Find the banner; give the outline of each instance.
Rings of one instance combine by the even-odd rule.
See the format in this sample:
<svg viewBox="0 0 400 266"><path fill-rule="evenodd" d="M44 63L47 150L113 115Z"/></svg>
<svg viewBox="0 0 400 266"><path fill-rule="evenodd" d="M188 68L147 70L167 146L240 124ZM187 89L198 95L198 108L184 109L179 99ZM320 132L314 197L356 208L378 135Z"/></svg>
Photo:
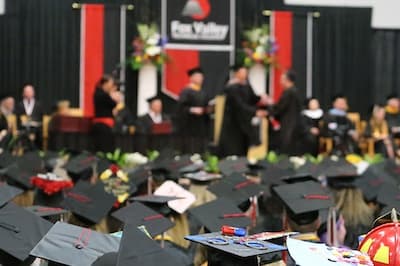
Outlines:
<svg viewBox="0 0 400 266"><path fill-rule="evenodd" d="M163 35L168 38L168 43L166 46L166 51L171 61L165 67L163 75L163 92L176 99L179 97L180 92L188 82L186 71L194 67L201 66L205 72L205 83L203 88L210 97L214 96L218 90L222 89L229 73L229 66L234 63L235 17L235 8L233 0L167 0L162 2L163 17L162 30Z"/></svg>

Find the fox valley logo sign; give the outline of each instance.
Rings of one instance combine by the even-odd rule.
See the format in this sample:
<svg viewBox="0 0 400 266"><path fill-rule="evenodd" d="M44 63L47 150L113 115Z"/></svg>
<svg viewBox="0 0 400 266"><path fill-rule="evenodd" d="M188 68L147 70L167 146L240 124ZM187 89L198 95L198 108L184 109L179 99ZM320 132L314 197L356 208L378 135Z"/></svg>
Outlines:
<svg viewBox="0 0 400 266"><path fill-rule="evenodd" d="M187 0L179 5L174 5L171 0L168 0L168 11L174 10L168 14L169 34L171 41L177 40L178 41L223 42L227 41L230 32L230 20L229 5L225 4L230 1L218 0Z"/></svg>

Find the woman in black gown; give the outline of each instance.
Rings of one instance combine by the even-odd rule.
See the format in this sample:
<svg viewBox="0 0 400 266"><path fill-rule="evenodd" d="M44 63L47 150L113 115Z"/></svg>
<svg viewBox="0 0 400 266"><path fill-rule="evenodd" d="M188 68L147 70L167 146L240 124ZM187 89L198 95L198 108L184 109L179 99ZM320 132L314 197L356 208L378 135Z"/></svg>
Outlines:
<svg viewBox="0 0 400 266"><path fill-rule="evenodd" d="M104 75L97 84L93 99L94 103L94 109L95 115L93 121L92 131L93 143L93 150L96 151L111 152L115 150L115 142L113 132L113 128L115 123L114 118L113 112L116 105L116 93L118 93L114 91L114 84L115 82L113 77L108 75Z"/></svg>
<svg viewBox="0 0 400 266"><path fill-rule="evenodd" d="M178 102L177 116L177 130L180 137L181 148L181 152L186 153L202 153L206 151L207 146L208 134L207 130L208 126L208 103L206 95L202 89L204 79L204 75L201 68L194 68L188 71L189 83L181 92Z"/></svg>
<svg viewBox="0 0 400 266"><path fill-rule="evenodd" d="M319 150L320 125L323 118L324 111L320 109L320 105L318 100L314 98L306 99L306 109L302 111L302 120L304 132L304 135L302 143L302 154L309 154L317 157Z"/></svg>

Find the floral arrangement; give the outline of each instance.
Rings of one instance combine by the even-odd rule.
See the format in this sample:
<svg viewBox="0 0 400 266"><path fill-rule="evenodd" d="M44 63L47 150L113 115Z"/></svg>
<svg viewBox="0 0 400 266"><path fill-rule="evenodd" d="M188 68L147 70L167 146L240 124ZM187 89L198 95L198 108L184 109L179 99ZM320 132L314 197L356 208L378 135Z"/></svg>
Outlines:
<svg viewBox="0 0 400 266"><path fill-rule="evenodd" d="M242 42L242 48L239 54L239 61L243 63L246 67L250 67L256 64L261 64L265 66L271 65L276 63L276 59L275 55L277 50L277 45L269 34L269 25L263 25L260 27L256 27L252 29L243 32L244 38Z"/></svg>
<svg viewBox="0 0 400 266"><path fill-rule="evenodd" d="M139 36L135 37L132 43L133 52L132 53L128 60L128 64L133 70L137 70L141 69L144 65L150 63L160 68L167 60L167 55L163 52L163 48L166 43L166 39L162 38L159 32L156 24L138 24L137 27Z"/></svg>
<svg viewBox="0 0 400 266"><path fill-rule="evenodd" d="M49 173L45 174L38 174L38 175L31 178L31 181L32 185L43 191L46 194L50 196L59 192L60 192L65 189L71 188L74 186L72 181L70 180L66 180L60 177L59 177L52 173Z"/></svg>
<svg viewBox="0 0 400 266"><path fill-rule="evenodd" d="M118 207L122 203L126 201L132 193L136 192L136 187L132 187L128 176L125 172L121 170L119 166L115 164L111 164L104 172L100 174L99 178L104 184L104 188L106 192L112 194L117 197L117 201L114 206Z"/></svg>

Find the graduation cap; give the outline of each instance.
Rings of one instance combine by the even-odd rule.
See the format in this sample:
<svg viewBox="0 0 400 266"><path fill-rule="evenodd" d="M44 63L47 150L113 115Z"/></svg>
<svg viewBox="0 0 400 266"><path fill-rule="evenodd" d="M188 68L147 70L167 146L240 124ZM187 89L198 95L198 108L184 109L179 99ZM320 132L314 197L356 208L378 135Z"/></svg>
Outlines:
<svg viewBox="0 0 400 266"><path fill-rule="evenodd" d="M204 74L204 72L202 68L200 67L194 67L196 68L189 69L187 72L187 74L189 77L195 74Z"/></svg>
<svg viewBox="0 0 400 266"><path fill-rule="evenodd" d="M29 257L29 253L50 229L53 225L51 223L32 213L12 203L8 203L1 208L0 209L0 256L0 264L7 265L20 265L21 262L34 260Z"/></svg>
<svg viewBox="0 0 400 266"><path fill-rule="evenodd" d="M4 182L0 182L0 207L10 201L17 196L23 193L24 192L23 190L13 186L11 186Z"/></svg>
<svg viewBox="0 0 400 266"><path fill-rule="evenodd" d="M251 224L251 220L237 207L235 203L228 199L224 198L218 198L218 199L189 210L189 213L202 224L205 228L211 232L215 232L220 230L223 225L227 225L237 227L241 227L243 228L248 226Z"/></svg>
<svg viewBox="0 0 400 266"><path fill-rule="evenodd" d="M101 219L105 217L112 208L117 199L114 196L104 191L104 186L99 182L94 185L84 181L79 181L72 190L66 192L64 201L60 205L69 210L76 215L85 219L94 224L98 223Z"/></svg>
<svg viewBox="0 0 400 266"><path fill-rule="evenodd" d="M222 175L213 173L209 173L205 171L197 171L199 172L189 173L185 174L184 177L196 182L206 182L215 180L223 178L222 177Z"/></svg>
<svg viewBox="0 0 400 266"><path fill-rule="evenodd" d="M96 260L92 265L93 266L114 266L117 264L118 256L118 252L109 252L111 253L107 253L101 256L97 259Z"/></svg>
<svg viewBox="0 0 400 266"><path fill-rule="evenodd" d="M150 103L154 101L155 100L162 100L162 95L160 94L158 94L154 96L146 99L147 102Z"/></svg>
<svg viewBox="0 0 400 266"><path fill-rule="evenodd" d="M179 173L184 174L191 173L195 173L201 171L204 167L204 163L193 163L191 164L183 167L179 169Z"/></svg>
<svg viewBox="0 0 400 266"><path fill-rule="evenodd" d="M319 183L312 181L306 181L306 182L284 185L272 187L273 190L286 206L288 216L299 225L309 224L317 219L319 215L319 210L330 208L334 205L332 197L323 189Z"/></svg>
<svg viewBox="0 0 400 266"><path fill-rule="evenodd" d="M29 153L25 153L21 156L17 158L16 162L17 162L19 168L21 168L25 170L37 172L39 173L44 171L44 162L42 158L40 156L38 152L27 152Z"/></svg>
<svg viewBox="0 0 400 266"><path fill-rule="evenodd" d="M68 213L68 211L64 209L56 207L43 206L37 205L32 205L34 206L25 207L25 209L41 217L47 217L60 216L64 214Z"/></svg>
<svg viewBox="0 0 400 266"><path fill-rule="evenodd" d="M31 189L33 186L31 183L31 177L35 176L38 173L31 170L23 169L25 168L21 168L16 164L14 164L7 168L7 169L5 173L5 176L10 184L17 186L25 190Z"/></svg>
<svg viewBox="0 0 400 266"><path fill-rule="evenodd" d="M257 257L263 255L286 251L285 247L265 241L243 238L234 239L234 238L224 236L219 233L214 232L206 234L190 236L186 236L185 239L202 245L208 247L210 252L219 251L227 255L220 259L223 260L221 265L260 265L257 262ZM213 258L209 254L209 260Z"/></svg>
<svg viewBox="0 0 400 266"><path fill-rule="evenodd" d="M69 265L90 265L101 256L110 252L117 252L120 244L120 239L113 236L99 233L87 228L85 228L61 222L57 222L36 246L31 252L31 255L53 262Z"/></svg>
<svg viewBox="0 0 400 266"><path fill-rule="evenodd" d="M174 226L174 223L160 214L147 207L143 204L139 202L135 202L125 207L118 210L111 215L125 224L131 224L137 226L145 226L149 233L154 237L166 231Z"/></svg>
<svg viewBox="0 0 400 266"><path fill-rule="evenodd" d="M182 264L177 258L170 253L164 249L163 250L159 244L150 238L143 232L136 227L136 225L131 224L127 224L124 229L119 250L118 253L118 257L116 266L125 266L129 265L136 266L148 266L157 265L161 264L167 266L178 266ZM132 243L137 243L136 245L132 246Z"/></svg>
<svg viewBox="0 0 400 266"><path fill-rule="evenodd" d="M207 189L218 197L224 197L230 199L238 205L242 203L247 201L250 197L257 196L264 190L260 185L256 184L250 180L249 180L240 174L237 173L223 179L219 183L211 184Z"/></svg>
<svg viewBox="0 0 400 266"><path fill-rule="evenodd" d="M163 172L162 172L165 176L166 179L171 179L176 180L181 177L181 174L180 169L192 165L193 163L190 155L183 155L181 156L169 157L157 159L154 163L154 164L152 168L153 177L156 173L154 172L158 169L159 170L165 171Z"/></svg>
<svg viewBox="0 0 400 266"><path fill-rule="evenodd" d="M130 170L128 170L127 174L130 180L137 186L139 186L147 181L151 174L151 166L148 164L144 165L142 165L134 169Z"/></svg>
<svg viewBox="0 0 400 266"><path fill-rule="evenodd" d="M172 181L166 181L159 187L154 191L154 195L158 196L162 196L177 197L178 199L170 201L167 202L169 208L180 214L182 214L196 201L196 197L193 194L176 183Z"/></svg>
<svg viewBox="0 0 400 266"><path fill-rule="evenodd" d="M171 210L168 206L168 202L171 201L179 199L179 197L171 196L150 195L144 195L146 196L141 196L133 197L129 200L134 201L141 202L155 211L164 215L166 215L170 214Z"/></svg>
<svg viewBox="0 0 400 266"><path fill-rule="evenodd" d="M60 156L58 152L52 151L46 151L46 152L43 157L44 162L44 166L46 170L46 171L50 172L54 170L54 169L57 165L60 158Z"/></svg>
<svg viewBox="0 0 400 266"><path fill-rule="evenodd" d="M16 163L17 158L10 153L6 151L2 151L4 152L0 153L0 169L3 169L8 167L15 163Z"/></svg>
<svg viewBox="0 0 400 266"><path fill-rule="evenodd" d="M92 177L93 173L93 167L97 164L98 158L95 156L89 153L85 152L74 157L69 160L64 167L66 170L68 174L73 180L75 182L76 182L80 179L88 179Z"/></svg>
<svg viewBox="0 0 400 266"><path fill-rule="evenodd" d="M220 170L223 175L228 176L232 175L234 173L246 173L247 170L248 172L248 161L246 157L241 157L239 158L231 159L229 158L219 161L218 166Z"/></svg>
<svg viewBox="0 0 400 266"><path fill-rule="evenodd" d="M308 181L315 181L316 179L312 175L305 173L295 173L297 174L282 177L281 179L285 182L289 184L300 183Z"/></svg>
<svg viewBox="0 0 400 266"><path fill-rule="evenodd" d="M248 163L247 166L248 170L246 173L247 175L254 176L258 176L269 167L269 163L266 161L259 161L255 163Z"/></svg>
<svg viewBox="0 0 400 266"><path fill-rule="evenodd" d="M400 209L400 190L398 186L396 186L389 184L383 184L380 188L378 193L377 200L378 203L385 205L390 208L393 208Z"/></svg>

